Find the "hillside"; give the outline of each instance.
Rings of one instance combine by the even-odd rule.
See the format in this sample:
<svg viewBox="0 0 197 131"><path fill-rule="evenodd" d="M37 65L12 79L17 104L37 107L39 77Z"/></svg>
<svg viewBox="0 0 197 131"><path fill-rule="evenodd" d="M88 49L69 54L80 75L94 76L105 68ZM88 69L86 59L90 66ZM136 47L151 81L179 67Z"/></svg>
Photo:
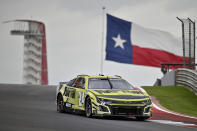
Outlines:
<svg viewBox="0 0 197 131"><path fill-rule="evenodd" d="M155 96L158 101L159 101L161 105L170 110L184 114L192 116L196 116L197 118L197 96L192 92L186 88L178 86L165 86L167 87L156 86L152 87L148 86L143 86L143 88L147 91L149 95L154 96Z"/></svg>

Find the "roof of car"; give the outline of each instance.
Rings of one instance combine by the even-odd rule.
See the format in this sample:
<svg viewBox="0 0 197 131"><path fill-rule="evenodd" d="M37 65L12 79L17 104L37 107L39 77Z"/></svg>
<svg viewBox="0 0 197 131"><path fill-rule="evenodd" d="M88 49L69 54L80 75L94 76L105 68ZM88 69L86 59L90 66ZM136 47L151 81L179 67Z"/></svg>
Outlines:
<svg viewBox="0 0 197 131"><path fill-rule="evenodd" d="M79 75L76 77L82 77L95 78L121 78L121 76L116 76L118 75L113 76L99 75L87 75L81 74L83 75Z"/></svg>

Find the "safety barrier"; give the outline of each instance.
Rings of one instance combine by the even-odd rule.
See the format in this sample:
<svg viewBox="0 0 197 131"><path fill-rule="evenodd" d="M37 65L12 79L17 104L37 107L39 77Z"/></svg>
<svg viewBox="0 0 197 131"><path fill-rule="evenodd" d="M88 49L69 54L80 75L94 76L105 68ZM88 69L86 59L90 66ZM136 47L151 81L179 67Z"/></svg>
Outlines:
<svg viewBox="0 0 197 131"><path fill-rule="evenodd" d="M177 69L176 72L176 79L175 77L176 81L176 85L179 86L183 86L188 88L192 91L197 95L197 71L183 68L179 68L181 69Z"/></svg>

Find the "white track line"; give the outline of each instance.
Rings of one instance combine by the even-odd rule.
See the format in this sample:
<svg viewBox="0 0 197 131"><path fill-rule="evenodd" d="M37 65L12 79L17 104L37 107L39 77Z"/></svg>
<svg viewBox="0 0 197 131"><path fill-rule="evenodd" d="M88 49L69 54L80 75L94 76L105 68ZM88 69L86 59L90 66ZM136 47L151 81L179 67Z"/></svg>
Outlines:
<svg viewBox="0 0 197 131"><path fill-rule="evenodd" d="M158 123L170 125L183 126L195 126L197 125L189 123L179 122L167 120L147 120L149 121Z"/></svg>

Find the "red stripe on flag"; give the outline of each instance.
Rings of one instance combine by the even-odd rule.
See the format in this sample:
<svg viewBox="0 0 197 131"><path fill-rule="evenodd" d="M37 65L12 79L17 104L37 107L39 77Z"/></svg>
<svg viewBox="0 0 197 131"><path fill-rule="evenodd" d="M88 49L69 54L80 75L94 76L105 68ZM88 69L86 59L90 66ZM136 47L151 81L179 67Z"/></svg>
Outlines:
<svg viewBox="0 0 197 131"><path fill-rule="evenodd" d="M139 65L150 66L157 67L161 67L160 63L183 63L183 57L174 55L174 54L161 50L146 48L142 48L138 46L133 45L133 64ZM170 68L180 68L180 66L175 66L177 67L170 66Z"/></svg>

